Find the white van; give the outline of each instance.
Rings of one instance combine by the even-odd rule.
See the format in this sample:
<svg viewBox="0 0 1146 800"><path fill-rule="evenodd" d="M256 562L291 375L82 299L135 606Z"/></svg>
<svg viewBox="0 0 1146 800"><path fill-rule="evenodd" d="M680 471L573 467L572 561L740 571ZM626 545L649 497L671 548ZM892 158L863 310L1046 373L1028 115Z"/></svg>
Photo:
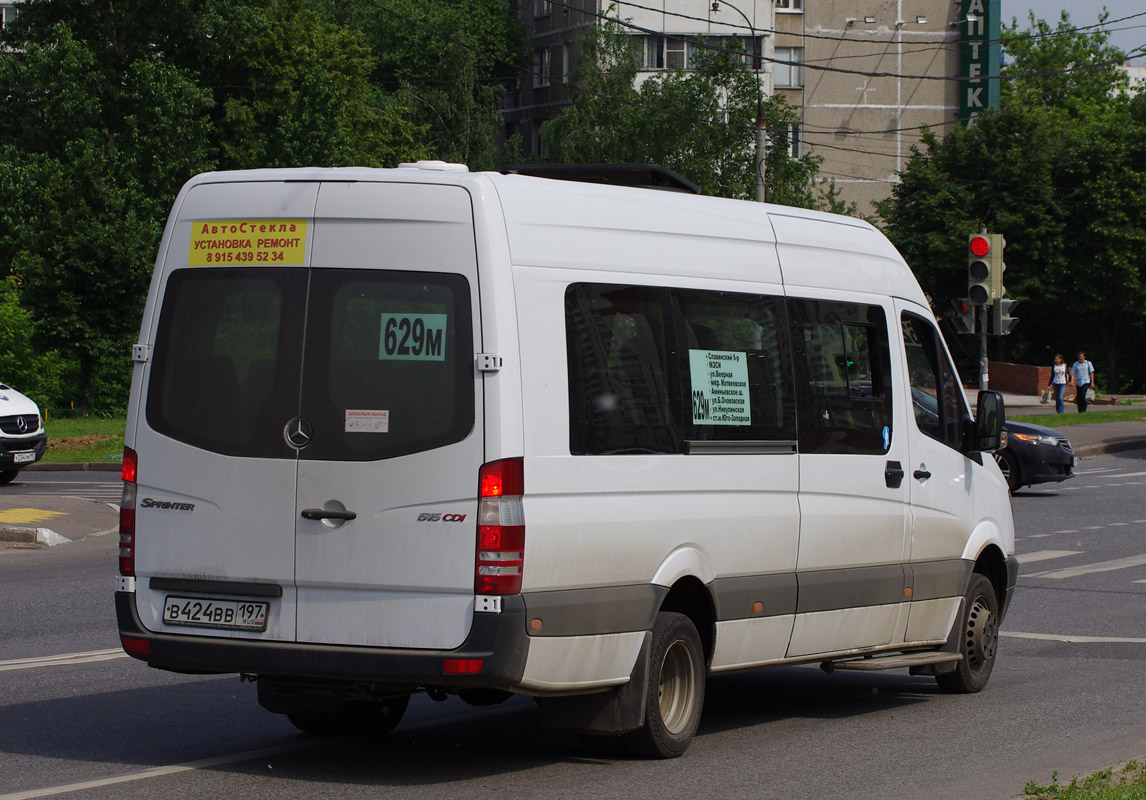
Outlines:
<svg viewBox="0 0 1146 800"><path fill-rule="evenodd" d="M295 169L205 174L192 179L179 194L162 239L134 359L125 455L117 613L125 651L157 668L257 677L259 702L310 732L387 731L397 724L413 692L491 704L516 693L537 697L545 726L622 737L634 752L660 758L683 754L698 727L708 673L815 662L827 669L909 668L961 693L984 687L1017 573L1008 487L988 452L998 446L1003 407L999 394L981 391L974 422L925 296L892 244L866 222L810 211L670 192L491 173L430 161L394 169Z"/></svg>

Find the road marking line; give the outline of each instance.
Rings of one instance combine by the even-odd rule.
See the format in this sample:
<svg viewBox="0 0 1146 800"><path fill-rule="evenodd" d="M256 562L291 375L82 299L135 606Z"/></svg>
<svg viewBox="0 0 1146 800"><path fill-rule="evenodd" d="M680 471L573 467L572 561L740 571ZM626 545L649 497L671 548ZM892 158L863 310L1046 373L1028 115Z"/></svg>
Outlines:
<svg viewBox="0 0 1146 800"><path fill-rule="evenodd" d="M45 788L0 795L0 800L27 800L148 779L225 765L242 761L266 758L306 749L313 749L324 743L307 742L276 747L162 767L158 767L133 773Z"/></svg>
<svg viewBox="0 0 1146 800"><path fill-rule="evenodd" d="M307 741L173 765L153 768L106 778L0 795L0 800L30 800L78 791L143 780L246 761L252 761L294 752L330 747L337 742L314 739ZM442 725L468 721L480 717L500 716L521 712L522 704L511 704L498 709L483 708L467 710L453 715L428 719L402 725L400 730L404 733L433 729Z"/></svg>
<svg viewBox="0 0 1146 800"><path fill-rule="evenodd" d="M1047 634L1008 631L1000 632L1000 636L1013 638L1070 643L1123 643L1146 644L1146 638L1138 637L1112 637Z"/></svg>
<svg viewBox="0 0 1146 800"><path fill-rule="evenodd" d="M1062 579L1146 565L1146 554L1134 556L1058 570L1027 575L1026 577L1038 577L1048 579Z"/></svg>
<svg viewBox="0 0 1146 800"><path fill-rule="evenodd" d="M51 656L0 661L0 671L7 671L100 662L129 657L120 647L112 649L66 654Z"/></svg>
<svg viewBox="0 0 1146 800"><path fill-rule="evenodd" d="M1084 551L1076 551L1044 550L1016 556L1020 564L1024 564L1070 556L1079 554Z"/></svg>

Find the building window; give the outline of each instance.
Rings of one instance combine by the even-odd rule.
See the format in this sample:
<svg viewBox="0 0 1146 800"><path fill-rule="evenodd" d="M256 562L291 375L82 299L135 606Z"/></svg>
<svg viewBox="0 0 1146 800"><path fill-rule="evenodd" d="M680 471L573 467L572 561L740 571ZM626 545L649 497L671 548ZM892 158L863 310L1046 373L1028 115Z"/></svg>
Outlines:
<svg viewBox="0 0 1146 800"><path fill-rule="evenodd" d="M549 49L535 50L533 64L533 88L539 88L548 87L550 84L551 68L551 53Z"/></svg>
<svg viewBox="0 0 1146 800"><path fill-rule="evenodd" d="M541 18L551 16L552 8L551 0L534 0L534 18Z"/></svg>
<svg viewBox="0 0 1146 800"><path fill-rule="evenodd" d="M569 46L563 43L562 48L561 81L562 84L568 84L570 77L570 57Z"/></svg>
<svg viewBox="0 0 1146 800"><path fill-rule="evenodd" d="M18 8L13 5L0 5L0 30L6 29L18 16Z"/></svg>
<svg viewBox="0 0 1146 800"><path fill-rule="evenodd" d="M773 67L773 73L774 85L778 87L799 87L803 85L802 66L804 52L803 48L776 47L774 53L775 61Z"/></svg>
<svg viewBox="0 0 1146 800"><path fill-rule="evenodd" d="M776 10L784 12L803 12L803 0L774 0L774 5Z"/></svg>
<svg viewBox="0 0 1146 800"><path fill-rule="evenodd" d="M788 137L788 151L791 158L799 158L801 154L801 128L799 123L791 123L788 127L787 133Z"/></svg>
<svg viewBox="0 0 1146 800"><path fill-rule="evenodd" d="M707 50L737 47L745 53L744 58L750 69L761 69L762 38L723 36L705 37L703 44L697 42L694 37L687 35L669 36L650 35L642 37L644 49L643 65L645 70L653 70L679 68L690 70L696 68L698 55Z"/></svg>

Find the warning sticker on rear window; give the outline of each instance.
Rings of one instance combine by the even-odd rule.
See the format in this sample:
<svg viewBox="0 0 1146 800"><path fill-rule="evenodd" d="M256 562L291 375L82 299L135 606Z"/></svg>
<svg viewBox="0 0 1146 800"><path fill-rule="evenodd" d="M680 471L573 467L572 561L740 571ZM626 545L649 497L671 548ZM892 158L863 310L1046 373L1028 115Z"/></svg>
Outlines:
<svg viewBox="0 0 1146 800"><path fill-rule="evenodd" d="M376 410L346 409L345 414L344 432L349 433L388 433L389 425L389 410Z"/></svg>
<svg viewBox="0 0 1146 800"><path fill-rule="evenodd" d="M736 351L697 350L689 349L690 376L692 391L692 423L700 425L722 425L751 426L751 410L746 353Z"/></svg>
<svg viewBox="0 0 1146 800"><path fill-rule="evenodd" d="M193 221L188 264L193 266L249 264L301 265L305 263L307 219L256 219L252 220Z"/></svg>

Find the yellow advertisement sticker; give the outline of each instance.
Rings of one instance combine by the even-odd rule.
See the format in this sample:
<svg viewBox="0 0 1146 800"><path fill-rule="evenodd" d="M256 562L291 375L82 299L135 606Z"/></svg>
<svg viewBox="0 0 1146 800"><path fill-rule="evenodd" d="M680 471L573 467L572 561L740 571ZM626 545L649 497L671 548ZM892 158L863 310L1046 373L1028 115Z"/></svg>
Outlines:
<svg viewBox="0 0 1146 800"><path fill-rule="evenodd" d="M189 266L203 266L244 264L303 265L305 256L307 219L257 219L253 220L193 221L189 258Z"/></svg>

